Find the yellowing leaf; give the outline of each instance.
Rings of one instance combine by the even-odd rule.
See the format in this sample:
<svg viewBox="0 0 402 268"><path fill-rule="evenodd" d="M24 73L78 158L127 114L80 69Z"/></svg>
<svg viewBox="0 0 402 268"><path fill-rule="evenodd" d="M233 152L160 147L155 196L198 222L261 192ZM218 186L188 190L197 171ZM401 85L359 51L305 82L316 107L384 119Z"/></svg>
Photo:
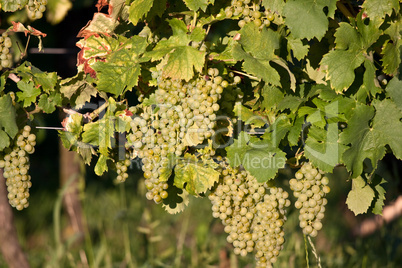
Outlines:
<svg viewBox="0 0 402 268"><path fill-rule="evenodd" d="M372 202L375 196L373 189L368 185L366 183L363 178L360 176L352 180L352 189L349 193L347 197L346 203L351 211L356 215L366 213Z"/></svg>
<svg viewBox="0 0 402 268"><path fill-rule="evenodd" d="M192 159L185 159L179 162L175 167L175 172L174 185L179 188L187 190L190 194L194 195L198 195L204 193L214 185L219 179L220 173L215 170L208 165L206 165L203 163L199 163L195 161L191 161Z"/></svg>

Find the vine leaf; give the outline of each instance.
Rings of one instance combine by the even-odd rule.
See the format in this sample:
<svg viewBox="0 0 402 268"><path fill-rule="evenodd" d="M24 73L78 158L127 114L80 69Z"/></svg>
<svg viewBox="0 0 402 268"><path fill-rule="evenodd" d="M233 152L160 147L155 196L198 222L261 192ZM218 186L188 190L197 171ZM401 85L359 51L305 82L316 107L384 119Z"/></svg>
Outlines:
<svg viewBox="0 0 402 268"><path fill-rule="evenodd" d="M327 80L330 80L332 88L339 92L346 90L353 82L355 78L354 70L362 64L366 58L366 50L378 39L382 32L377 28L376 23L371 20L366 24L361 18L360 14L356 20L357 21L352 20L353 25L342 22L338 25L340 25L335 34L336 49L331 51L323 57L320 64L326 66L327 66Z"/></svg>
<svg viewBox="0 0 402 268"><path fill-rule="evenodd" d="M6 12L14 12L22 7L23 7L28 4L28 0L24 0L18 1L21 3L19 3L16 1L4 0L0 0L0 8Z"/></svg>
<svg viewBox="0 0 402 268"><path fill-rule="evenodd" d="M13 105L11 96L8 94L0 97L0 151L9 146L10 144L10 138L8 137L14 138L18 131L18 127L16 123L16 113L15 108Z"/></svg>
<svg viewBox="0 0 402 268"><path fill-rule="evenodd" d="M351 146L343 154L342 159L346 166L352 173L352 177L357 177L363 172L363 162L366 158L370 159L374 169L376 168L378 160L382 159L386 152L385 146L389 145L394 154L398 159L402 159L402 136L399 134L402 133L402 123L400 120L402 117L402 113L390 99L384 99L386 100L373 102L376 112L374 117L374 108L371 106L361 105L357 105L348 123L349 126L340 135L340 143ZM370 122L372 118L372 127L369 126Z"/></svg>
<svg viewBox="0 0 402 268"><path fill-rule="evenodd" d="M112 33L118 24L118 21L114 20L112 17L107 14L97 12L96 14L95 12L92 20L88 22L88 24L81 29L78 34L77 37L89 37L90 35L97 34L104 34L108 35Z"/></svg>
<svg viewBox="0 0 402 268"><path fill-rule="evenodd" d="M352 188L348 195L346 200L346 204L347 204L349 209L356 215L366 213L370 206L375 196L374 190L370 186L366 184L365 180L360 176L352 180Z"/></svg>
<svg viewBox="0 0 402 268"><path fill-rule="evenodd" d="M107 163L107 159L108 159L105 155L101 154L99 157L97 162L94 168L94 171L96 175L101 176L104 172L108 171Z"/></svg>
<svg viewBox="0 0 402 268"><path fill-rule="evenodd" d="M210 1L206 0L183 0L186 5L190 10L197 11L199 9L200 9L205 12L207 7L209 3L208 2Z"/></svg>
<svg viewBox="0 0 402 268"><path fill-rule="evenodd" d="M385 197L386 191L381 185L387 182L383 179L374 187L376 193L376 197L373 209L372 211L374 214L381 215L383 210Z"/></svg>
<svg viewBox="0 0 402 268"><path fill-rule="evenodd" d="M60 91L66 98L70 99L71 105L78 109L83 108L84 104L90 101L91 97L97 95L97 89L91 83L95 80L89 76L91 75L85 75L82 71L76 75L76 76L62 80L60 83L61 86Z"/></svg>
<svg viewBox="0 0 402 268"><path fill-rule="evenodd" d="M266 124L268 123L268 119L263 115L244 106L239 102L238 101L235 105L234 109L234 113L240 120L244 121L245 124L252 125L252 128L257 127L262 127Z"/></svg>
<svg viewBox="0 0 402 268"><path fill-rule="evenodd" d="M307 158L312 162L314 166L326 172L332 172L334 167L340 162L341 156L347 147L343 145L338 143L338 127L337 123L327 124L327 130L313 126L310 127L308 136L305 142L304 151Z"/></svg>
<svg viewBox="0 0 402 268"><path fill-rule="evenodd" d="M130 5L129 10L129 18L131 22L132 22L134 26L148 13L153 5L154 1L155 0L136 0Z"/></svg>
<svg viewBox="0 0 402 268"><path fill-rule="evenodd" d="M260 33L259 28L252 23L245 25L240 32L241 36L239 44L234 46L232 51L234 59L239 61L244 60L243 67L244 70L249 73L256 76L273 85L280 86L280 77L277 71L270 65L270 61L276 59L275 50L280 48L280 35L276 32L270 29L263 28Z"/></svg>
<svg viewBox="0 0 402 268"><path fill-rule="evenodd" d="M114 139L115 127L115 121L114 112L116 109L116 105L115 101L111 98L109 98L109 106L104 116L99 120L95 122L85 124L83 130L82 138L82 142L87 143L93 146L98 146L101 154L98 161L100 166L97 171L103 170L103 163L106 164L106 160L101 157L102 155L106 157L109 155L109 151L112 147Z"/></svg>
<svg viewBox="0 0 402 268"><path fill-rule="evenodd" d="M270 10L273 12L277 12L278 14L282 14L283 10L284 5L285 7L285 2L282 0L263 0L262 3L266 10Z"/></svg>
<svg viewBox="0 0 402 268"><path fill-rule="evenodd" d="M205 37L205 30L198 26L191 31L190 32L185 23L181 20L175 18L168 21L171 28L172 28L173 34L168 40L162 40L155 46L153 50L147 53L146 55L151 57L152 61L155 61L163 59L165 65L163 69L162 75L166 77L170 77L173 79L182 79L189 81L194 75L194 71L201 72L205 62L205 53L193 47L189 46L189 43L193 41L198 42L202 41Z"/></svg>
<svg viewBox="0 0 402 268"><path fill-rule="evenodd" d="M28 107L29 106L36 101L37 96L39 96L41 92L39 88L35 87L34 83L29 81L30 82L26 82L22 80L17 83L17 87L22 91L17 92L16 94L18 98L18 101L22 101L24 107Z"/></svg>
<svg viewBox="0 0 402 268"><path fill-rule="evenodd" d="M386 92L387 96L391 98L394 103L396 104L400 111L401 110L402 112L402 89L401 91L402 85L402 81L395 77L392 79L391 79L386 88Z"/></svg>
<svg viewBox="0 0 402 268"><path fill-rule="evenodd" d="M328 28L329 22L327 17L333 17L335 13L336 5L337 0L325 0L321 1L309 0L290 0L292 1L287 1L283 9L283 14L286 18L285 23L289 28L294 36L301 39L304 38L311 39L315 37L319 40L324 36ZM323 8L328 7L328 15L324 14Z"/></svg>
<svg viewBox="0 0 402 268"><path fill-rule="evenodd" d="M204 193L209 189L217 182L219 181L219 177L220 173L212 168L215 166L213 161L210 163L204 161L200 163L196 157L192 157L188 155L174 167L175 172L174 185L179 188L187 190L191 194L196 196L202 193Z"/></svg>
<svg viewBox="0 0 402 268"><path fill-rule="evenodd" d="M180 189L174 186L171 186L167 188L168 196L165 200L164 198L162 206L169 214L176 214L181 212L188 206L189 202L189 196L188 192L184 189Z"/></svg>
<svg viewBox="0 0 402 268"><path fill-rule="evenodd" d="M97 85L98 90L114 94L117 96L121 95L124 91L131 91L132 88L138 84L138 80L141 70L140 62L142 62L141 55L145 50L147 44L145 38L135 36L130 39L118 50L110 54L106 59L106 61L98 61L91 66L96 72L98 78ZM130 65L126 63L130 61ZM116 79L117 76L120 79Z"/></svg>
<svg viewBox="0 0 402 268"><path fill-rule="evenodd" d="M363 4L362 3L362 8L365 8L366 10L367 15L372 18L385 18L386 15L391 15L394 8L397 14L399 11L399 2L401 1L395 0L365 0Z"/></svg>
<svg viewBox="0 0 402 268"><path fill-rule="evenodd" d="M382 50L383 57L382 58L382 64L384 73L391 75L397 75L399 67L401 63L401 59L400 55L402 48L401 34L402 28L402 24L401 19L395 22L391 22L390 26L383 32L390 36L390 40L385 41Z"/></svg>
<svg viewBox="0 0 402 268"><path fill-rule="evenodd" d="M38 107L41 109L46 113L52 113L56 110L56 106L61 106L63 100L61 94L57 92L52 92L52 93L48 95L46 94L42 94L39 99L38 103Z"/></svg>
<svg viewBox="0 0 402 268"><path fill-rule="evenodd" d="M286 162L286 153L279 149L274 147L271 145L272 141L268 140L261 140L257 138L250 137L247 133L241 132L237 140L231 145L226 148L229 163L233 168L241 165L253 175L259 183L265 182L275 177L279 169L284 167Z"/></svg>

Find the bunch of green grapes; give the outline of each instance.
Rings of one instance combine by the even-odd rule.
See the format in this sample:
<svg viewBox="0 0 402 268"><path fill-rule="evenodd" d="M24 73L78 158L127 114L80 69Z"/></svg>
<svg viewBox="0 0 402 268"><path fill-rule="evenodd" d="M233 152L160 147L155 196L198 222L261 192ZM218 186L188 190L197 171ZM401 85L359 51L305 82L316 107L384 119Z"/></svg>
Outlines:
<svg viewBox="0 0 402 268"><path fill-rule="evenodd" d="M119 183L125 182L128 177L128 175L127 171L131 164L130 155L128 152L126 152L125 157L125 159L120 160L116 162L116 171L117 173L116 182Z"/></svg>
<svg viewBox="0 0 402 268"><path fill-rule="evenodd" d="M12 67L12 56L11 51L12 43L11 39L5 31L0 37L0 71L4 68L8 68Z"/></svg>
<svg viewBox="0 0 402 268"><path fill-rule="evenodd" d="M169 161L167 156L171 155L182 156L187 148L201 144L207 139L214 135L216 113L220 108L218 102L224 89L228 86L228 82L219 75L218 69L213 68L208 70L208 74L187 82L162 78L161 72L154 72L153 75L156 80L157 86L154 95L157 104L152 106L141 106L129 108L133 114L138 114L130 123L131 131L127 138L127 146L132 147L142 160L146 187L148 191L145 197L159 203L168 196L167 190L168 186L167 182L160 179L162 173Z"/></svg>
<svg viewBox="0 0 402 268"><path fill-rule="evenodd" d="M29 0L27 6L28 17L33 20L39 19L43 17L43 13L45 12L47 3L49 1L45 0Z"/></svg>
<svg viewBox="0 0 402 268"><path fill-rule="evenodd" d="M300 211L299 220L299 226L303 229L303 233L312 237L316 236L318 231L322 229L322 224L321 220L324 218L325 206L327 202L325 195L329 193L330 189L328 185L329 182L328 177L322 175L325 173L315 168L309 163L304 163L300 170L296 172L295 177L289 181L290 187L293 191L294 195L297 199L295 206Z"/></svg>
<svg viewBox="0 0 402 268"><path fill-rule="evenodd" d="M260 5L251 0L231 0L231 6L226 7L225 12L227 18L238 17L239 19L238 25L241 28L248 23L253 23L257 26L261 28L265 26L269 27L271 23L275 18L275 14L267 10L262 11Z"/></svg>
<svg viewBox="0 0 402 268"><path fill-rule="evenodd" d="M289 206L288 193L277 187L268 187L267 183L258 183L256 179L247 171L230 167L225 161L221 161L221 169L222 181L209 196L212 204L212 213L214 218L220 218L225 226L224 231L228 234L227 241L233 244L234 248L234 253L243 256L256 250L257 267L265 267L275 262L284 242L284 238L283 225L286 219L286 212L285 208Z"/></svg>
<svg viewBox="0 0 402 268"><path fill-rule="evenodd" d="M31 186L31 177L28 173L30 166L28 155L34 153L34 147L36 144L36 134L30 133L31 127L27 125L23 129L16 137L14 145L11 149L7 150L2 160L0 160L0 168L4 169L3 175L6 180L6 184L7 186L9 203L18 210L28 207L29 189Z"/></svg>

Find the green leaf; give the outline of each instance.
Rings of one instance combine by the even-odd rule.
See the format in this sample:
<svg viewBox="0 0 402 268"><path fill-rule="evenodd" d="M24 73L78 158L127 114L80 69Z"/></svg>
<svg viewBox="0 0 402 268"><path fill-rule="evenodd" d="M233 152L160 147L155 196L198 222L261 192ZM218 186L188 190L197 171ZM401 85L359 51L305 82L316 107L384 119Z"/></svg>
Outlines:
<svg viewBox="0 0 402 268"><path fill-rule="evenodd" d="M293 125L289 131L288 138L289 144L290 146L294 146L298 145L299 139L301 135L303 123L304 123L304 118L302 117L297 117L294 122Z"/></svg>
<svg viewBox="0 0 402 268"><path fill-rule="evenodd" d="M97 73L98 80L97 85L99 91L111 93L120 96L124 91L129 91L138 84L138 78L141 71L140 61L140 56L145 50L147 44L145 38L134 36L124 45L122 49L118 50L110 55L105 62L99 61L92 65L93 68ZM130 65L126 63L130 61Z"/></svg>
<svg viewBox="0 0 402 268"><path fill-rule="evenodd" d="M97 162L94 168L94 171L96 175L100 176L106 171L108 171L107 160L108 159L105 155L101 154L99 157Z"/></svg>
<svg viewBox="0 0 402 268"><path fill-rule="evenodd" d="M254 127L262 127L269 122L266 116L262 115L258 112L252 110L244 106L239 102L238 101L235 105L234 110L233 110L235 115L246 124L252 125Z"/></svg>
<svg viewBox="0 0 402 268"><path fill-rule="evenodd" d="M42 109L45 113L51 113L55 111L57 106L61 105L62 98L60 93L55 93L50 96L46 94L42 94L39 99L38 103L38 107Z"/></svg>
<svg viewBox="0 0 402 268"><path fill-rule="evenodd" d="M32 83L34 82L26 82L22 80L17 83L17 87L22 91L17 92L18 102L23 102L23 106L26 107L30 106L33 102L34 104L38 95L39 96L41 92L39 88L35 87L36 86Z"/></svg>
<svg viewBox="0 0 402 268"><path fill-rule="evenodd" d="M263 88L261 94L263 98L263 100L261 104L261 108L263 108L267 110L276 109L276 106L281 102L284 97L284 95L282 91L277 87L266 84Z"/></svg>
<svg viewBox="0 0 402 268"><path fill-rule="evenodd" d="M179 162L175 167L175 172L174 185L179 188L187 190L190 194L194 195L198 195L205 192L212 187L215 183L219 181L220 173L204 163L199 163L195 157L194 162L189 161L190 159L185 159Z"/></svg>
<svg viewBox="0 0 402 268"><path fill-rule="evenodd" d="M374 115L374 107L363 105L357 105L351 117L348 122L348 127L340 135L340 143L346 145L350 145L350 148L345 151L342 157L343 162L345 163L348 170L352 172L352 177L354 178L359 176L363 170L363 162L367 157L371 160L374 168L376 167L376 163L385 155L385 149L382 145L375 132L371 131L369 124Z"/></svg>
<svg viewBox="0 0 402 268"><path fill-rule="evenodd" d="M331 80L331 85L337 92L341 92L349 88L355 79L355 75L354 70L358 67L363 63L365 59L364 55L359 53L357 55L354 51L332 50L322 58L321 65L328 65L327 74L327 80Z"/></svg>
<svg viewBox="0 0 402 268"><path fill-rule="evenodd" d="M262 137L265 141L270 142L270 146L274 148L278 147L281 142L285 137L287 133L288 133L292 126L289 121L289 118L284 115L280 115L282 116L277 117L273 123L269 126L265 132Z"/></svg>
<svg viewBox="0 0 402 268"><path fill-rule="evenodd" d="M363 83L360 88L358 92L362 92L362 97L361 101L365 104L367 97L375 96L376 94L381 92L381 89L378 84L376 77L376 68L373 63L369 60L365 58L364 64L365 70L363 78ZM359 100L359 95L358 98Z"/></svg>
<svg viewBox="0 0 402 268"><path fill-rule="evenodd" d="M249 73L256 76L273 85L280 86L280 77L277 71L270 65L270 61L278 58L275 54L275 50L279 49L280 43L280 35L276 32L270 29L263 28L260 33L259 28L252 23L245 25L240 32L242 38L238 41L241 45L235 45L233 49L233 57L239 61L244 60L243 67L244 70Z"/></svg>
<svg viewBox="0 0 402 268"><path fill-rule="evenodd" d="M84 124L84 131L82 135L82 142L90 144L94 146L99 146L99 152L102 154L107 156L109 154L108 149L111 149L114 141L115 121L114 112L116 108L115 102L111 97L109 100L109 106L103 118L95 122Z"/></svg>
<svg viewBox="0 0 402 268"><path fill-rule="evenodd" d="M319 40L324 36L328 28L329 23L327 16L324 12L323 8L328 7L329 12L328 17L333 16L335 9L336 4L337 0L324 0L320 1L310 0L292 0L286 2L283 10L283 14L286 18L285 23L289 28L294 36L301 39L304 38L311 39L315 37Z"/></svg>
<svg viewBox="0 0 402 268"><path fill-rule="evenodd" d="M374 188L376 195L376 196L373 209L372 210L373 213L378 215L382 215L382 213L384 205L386 191L385 190L381 185L387 182L383 179L379 182L381 183L376 184Z"/></svg>
<svg viewBox="0 0 402 268"><path fill-rule="evenodd" d="M370 159L373 167L375 169L379 160L382 159L386 152L385 146L389 145L394 154L398 159L402 159L402 136L399 134L402 133L402 123L400 120L402 117L402 113L391 100L387 99L381 101L374 101L373 103L376 110L374 117L374 107L363 105L357 105L348 123L348 126L340 136L340 142L345 145L350 145L350 148L345 151L342 158L348 170L352 171L352 177L357 177L363 172L363 162L366 158ZM372 127L368 124L373 117Z"/></svg>
<svg viewBox="0 0 402 268"><path fill-rule="evenodd" d="M292 35L289 35L287 41L288 39L288 49L289 55L292 50L293 54L293 55L296 59L301 60L308 54L310 48L308 44L304 44L302 41L302 40L295 38L294 39Z"/></svg>
<svg viewBox="0 0 402 268"><path fill-rule="evenodd" d="M346 148L347 147L343 145L338 143L338 127L337 123L331 123L333 124L328 124L326 129L319 128L312 126L309 130L308 136L305 142L304 150L306 158L308 158L311 163L315 166L321 170L331 173L336 165L340 163L340 159L343 153Z"/></svg>
<svg viewBox="0 0 402 268"><path fill-rule="evenodd" d="M388 74L389 75L395 75L398 73L398 69L401 64L401 58L400 56L402 48L402 44L399 40L397 43L392 43L394 42L387 41L384 45L382 49L382 54L384 55L382 58L382 64L384 73Z"/></svg>
<svg viewBox="0 0 402 268"><path fill-rule="evenodd" d="M402 111L402 82L400 79L399 81L397 77L394 77L394 78L390 80L385 90L386 90L387 97L390 97L400 110Z"/></svg>
<svg viewBox="0 0 402 268"><path fill-rule="evenodd" d="M45 92L49 93L53 91L56 85L57 81L57 74L54 72L49 73L40 71L41 72L33 72L36 85L38 86L40 85Z"/></svg>
<svg viewBox="0 0 402 268"><path fill-rule="evenodd" d="M390 100L386 99L382 101L375 101L374 106L376 110L376 114L373 120L373 129L377 134L377 138L382 142L384 146L389 145L394 154L398 159L402 159L402 120L402 111L398 109L394 102Z"/></svg>
<svg viewBox="0 0 402 268"><path fill-rule="evenodd" d="M136 0L130 5L129 10L129 20L133 23L134 27L150 10L153 5L154 1L155 0Z"/></svg>
<svg viewBox="0 0 402 268"><path fill-rule="evenodd" d="M79 109L84 106L85 103L90 102L91 97L97 95L97 89L92 85L92 81L95 81L89 75L85 75L82 71L76 75L76 76L62 80L60 83L61 86L60 91L66 98L70 99L70 104L77 109Z"/></svg>
<svg viewBox="0 0 402 268"><path fill-rule="evenodd" d="M199 9L203 10L205 12L208 5L208 0L183 0L186 5L190 10L197 11Z"/></svg>
<svg viewBox="0 0 402 268"><path fill-rule="evenodd" d="M2 130L0 128L0 151L2 151L10 145L10 139L8 135Z"/></svg>
<svg viewBox="0 0 402 268"><path fill-rule="evenodd" d="M349 193L347 197L346 203L351 211L356 215L366 213L372 202L375 196L375 194L373 190L370 186L366 184L365 180L360 176L352 180L352 189Z"/></svg>
<svg viewBox="0 0 402 268"><path fill-rule="evenodd" d="M192 41L198 42L205 38L205 31L200 27L196 27L193 31L189 31L186 25L182 20L176 19L172 19L168 21L171 28L172 28L173 34L168 40L161 40L152 50L145 55L151 57L153 61L164 59L163 62L166 62L163 68L163 76L175 79L182 79L189 81L194 75L194 71L201 72L204 66L205 60L205 52L200 51L188 45Z"/></svg>
<svg viewBox="0 0 402 268"><path fill-rule="evenodd" d="M205 62L205 53L194 48L189 46L184 46L182 47L178 47L171 53L169 55L168 61L163 71L163 75L169 77L173 79L183 79L189 81L194 75L194 70L201 73Z"/></svg>
<svg viewBox="0 0 402 268"><path fill-rule="evenodd" d="M226 148L229 163L233 168L242 165L247 170L260 182L265 182L275 177L279 169L284 167L286 162L286 153L270 145L273 142L269 141L249 138L251 137L244 132L241 132L237 140L231 145Z"/></svg>
<svg viewBox="0 0 402 268"><path fill-rule="evenodd" d="M16 112L12 102L11 96L8 94L0 97L0 136L1 134L0 151L1 151L10 145L10 141L9 137L13 139L18 132L18 127L16 123Z"/></svg>
<svg viewBox="0 0 402 268"><path fill-rule="evenodd" d="M391 15L394 8L397 14L399 11L399 2L401 1L395 0L365 0L362 6L362 8L363 8L367 9L365 10L367 14L370 18L383 18L387 15Z"/></svg>
<svg viewBox="0 0 402 268"><path fill-rule="evenodd" d="M272 12L277 12L278 14L282 14L283 10L283 8L285 5L285 4L284 0L263 0L262 3L264 7Z"/></svg>
<svg viewBox="0 0 402 268"><path fill-rule="evenodd" d="M28 0L24 0L18 1L21 3L17 3L17 1L4 0L0 0L0 3L1 9L5 11L6 12L13 12L19 9L21 9L26 5L28 4Z"/></svg>

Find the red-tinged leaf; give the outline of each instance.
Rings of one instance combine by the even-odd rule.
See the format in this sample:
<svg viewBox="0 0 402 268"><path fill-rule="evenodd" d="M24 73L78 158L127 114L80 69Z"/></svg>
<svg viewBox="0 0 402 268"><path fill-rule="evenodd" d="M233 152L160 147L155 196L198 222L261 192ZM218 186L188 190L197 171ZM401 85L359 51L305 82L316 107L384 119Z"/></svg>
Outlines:
<svg viewBox="0 0 402 268"><path fill-rule="evenodd" d="M105 35L108 35L113 32L114 28L118 25L117 21L113 20L109 15L102 13L95 13L92 20L89 21L86 26L83 27L78 34L77 37L86 37L95 33L101 33Z"/></svg>
<svg viewBox="0 0 402 268"><path fill-rule="evenodd" d="M17 23L13 21L12 20L13 28L9 31L16 32L24 32L25 36L29 35L28 34L36 36L46 37L48 35L40 31L30 26L25 27L22 23L19 22Z"/></svg>

